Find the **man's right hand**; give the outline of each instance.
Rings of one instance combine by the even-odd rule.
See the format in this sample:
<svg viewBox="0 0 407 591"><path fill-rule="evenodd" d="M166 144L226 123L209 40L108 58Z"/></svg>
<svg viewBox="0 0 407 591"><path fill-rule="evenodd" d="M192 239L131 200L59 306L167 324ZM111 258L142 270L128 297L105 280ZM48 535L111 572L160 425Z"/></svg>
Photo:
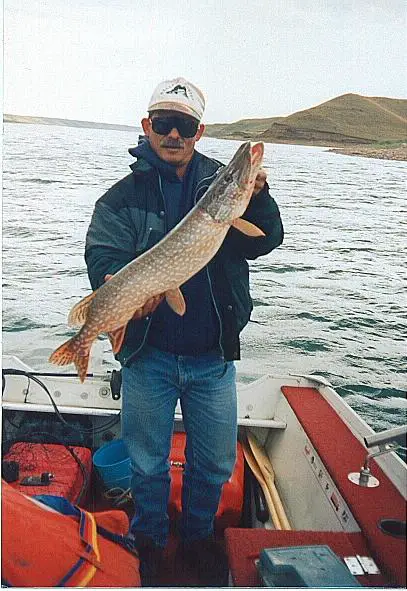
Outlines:
<svg viewBox="0 0 407 591"><path fill-rule="evenodd" d="M165 296L163 293L158 295L154 296L146 301L144 305L140 308L136 310L132 318L134 320L138 320L143 317L150 315L158 306L164 298ZM110 280L113 276L112 274L108 274L104 276L106 281Z"/></svg>

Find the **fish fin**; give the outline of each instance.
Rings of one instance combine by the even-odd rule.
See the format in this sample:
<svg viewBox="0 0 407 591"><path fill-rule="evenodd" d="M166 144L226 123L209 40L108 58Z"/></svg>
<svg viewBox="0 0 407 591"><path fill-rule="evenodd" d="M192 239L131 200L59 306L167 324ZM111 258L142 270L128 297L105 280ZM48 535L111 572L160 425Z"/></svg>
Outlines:
<svg viewBox="0 0 407 591"><path fill-rule="evenodd" d="M176 289L169 290L165 292L165 296L168 304L172 309L176 313L182 317L185 313L186 309L186 305L184 297L180 289L176 287Z"/></svg>
<svg viewBox="0 0 407 591"><path fill-rule="evenodd" d="M238 218L233 221L231 225L244 234L253 237L261 237L266 235L262 230L252 223L242 218Z"/></svg>
<svg viewBox="0 0 407 591"><path fill-rule="evenodd" d="M123 343L124 338L127 326L127 322L126 324L108 333L108 336L111 343L113 353L115 354L119 352Z"/></svg>
<svg viewBox="0 0 407 591"><path fill-rule="evenodd" d="M71 310L68 317L68 326L82 326L86 322L88 311L90 304L94 297L96 292L93 292L78 302Z"/></svg>
<svg viewBox="0 0 407 591"><path fill-rule="evenodd" d="M81 345L78 335L76 335L64 343L52 353L49 359L50 362L57 365L67 365L71 363L74 363L76 367L80 381L83 382L86 376L89 360L90 348L84 349Z"/></svg>

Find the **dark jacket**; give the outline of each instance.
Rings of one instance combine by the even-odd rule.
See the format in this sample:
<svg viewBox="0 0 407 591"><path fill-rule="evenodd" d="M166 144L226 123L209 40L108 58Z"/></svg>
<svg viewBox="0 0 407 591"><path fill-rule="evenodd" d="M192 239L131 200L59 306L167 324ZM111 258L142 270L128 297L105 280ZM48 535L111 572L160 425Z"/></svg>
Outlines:
<svg viewBox="0 0 407 591"><path fill-rule="evenodd" d="M85 257L92 289L96 289L103 284L105 275L114 273L158 242L167 233L165 206L161 188L161 178L156 169L143 159L139 159L130 166L132 172L109 189L96 203L86 240ZM252 198L243 217L261 228L267 235L259 238L247 237L234 228L230 229L220 249L207 267L214 297L214 303L221 320L220 343L225 360L240 359L239 334L248 321L253 307L249 289L249 270L247 260L266 254L281 244L283 239L283 229L277 204L270 196L267 185L258 195ZM221 163L194 151L194 174L189 176L187 189L194 197L194 203L200 199L216 176ZM123 346L116 357L124 365L139 352L145 341L151 319L147 317L137 321L131 320L128 325Z"/></svg>

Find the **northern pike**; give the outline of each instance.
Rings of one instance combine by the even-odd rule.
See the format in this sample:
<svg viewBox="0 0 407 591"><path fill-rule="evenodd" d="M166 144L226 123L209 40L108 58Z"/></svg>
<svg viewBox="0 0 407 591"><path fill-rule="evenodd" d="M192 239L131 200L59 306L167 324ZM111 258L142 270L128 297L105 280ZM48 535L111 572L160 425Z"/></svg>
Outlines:
<svg viewBox="0 0 407 591"><path fill-rule="evenodd" d="M163 295L174 312L183 316L186 306L180 287L207 264L217 253L231 225L249 236L264 236L264 232L249 222L241 219L249 203L257 175L262 163L264 148L262 143L253 144L247 142L241 145L228 165L222 168L204 195L187 214L167 235L151 248L125 266L109 280L74 306L68 316L68 326L81 326L80 331L51 354L49 361L58 365L75 364L81 383L86 378L91 345L100 333L108 333L114 354L118 352L122 345L127 325L135 313L139 310L153 297Z"/></svg>

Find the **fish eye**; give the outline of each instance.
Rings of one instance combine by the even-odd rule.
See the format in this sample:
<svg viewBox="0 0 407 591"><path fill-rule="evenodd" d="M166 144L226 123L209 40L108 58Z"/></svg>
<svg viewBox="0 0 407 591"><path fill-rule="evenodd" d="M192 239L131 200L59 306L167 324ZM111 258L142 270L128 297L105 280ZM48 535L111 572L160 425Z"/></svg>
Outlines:
<svg viewBox="0 0 407 591"><path fill-rule="evenodd" d="M233 180L233 176L229 173L225 175L224 179L226 183L231 183Z"/></svg>

